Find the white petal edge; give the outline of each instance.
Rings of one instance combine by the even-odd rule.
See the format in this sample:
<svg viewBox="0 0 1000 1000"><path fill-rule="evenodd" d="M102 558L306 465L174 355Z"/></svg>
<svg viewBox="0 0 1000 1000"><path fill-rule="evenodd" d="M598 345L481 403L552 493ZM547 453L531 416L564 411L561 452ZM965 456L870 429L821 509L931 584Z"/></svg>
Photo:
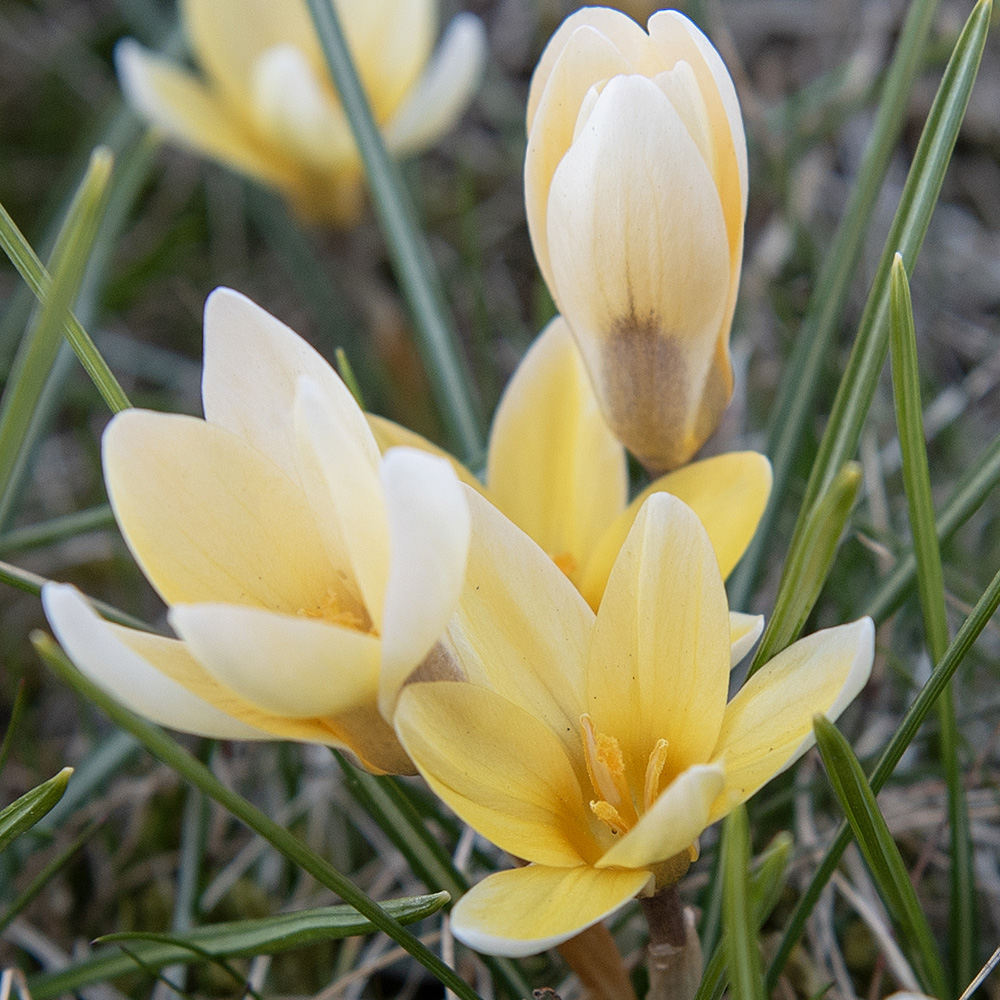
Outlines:
<svg viewBox="0 0 1000 1000"><path fill-rule="evenodd" d="M731 651L731 669L735 668L749 652L761 635L764 627L764 616L729 611Z"/></svg>
<svg viewBox="0 0 1000 1000"><path fill-rule="evenodd" d="M181 731L219 739L274 739L273 735L246 724L222 712L165 675L119 640L77 589L67 584L47 583L42 590L42 603L55 636L66 653L81 672L127 708L158 724Z"/></svg>
<svg viewBox="0 0 1000 1000"><path fill-rule="evenodd" d="M460 13L450 22L430 62L383 129L386 145L394 155L402 157L418 152L428 147L453 128L478 89L481 82L488 52L486 32L481 20L471 13Z"/></svg>
<svg viewBox="0 0 1000 1000"><path fill-rule="evenodd" d="M391 722L399 691L407 676L420 664L443 633L459 599L463 587L470 540L470 514L463 489L449 461L406 447L389 449L382 461L380 470L389 528L389 574L384 601L382 636L382 675L379 696L380 712Z"/></svg>

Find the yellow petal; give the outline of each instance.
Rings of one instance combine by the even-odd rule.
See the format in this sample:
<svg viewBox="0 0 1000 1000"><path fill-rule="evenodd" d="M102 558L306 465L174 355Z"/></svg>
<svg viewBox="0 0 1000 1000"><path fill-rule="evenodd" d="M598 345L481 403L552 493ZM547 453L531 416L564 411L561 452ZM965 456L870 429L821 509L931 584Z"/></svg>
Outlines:
<svg viewBox="0 0 1000 1000"><path fill-rule="evenodd" d="M191 417L128 409L114 418L103 435L103 461L108 492L118 523L137 561L167 603L208 601L250 605L293 614L310 606L336 583L333 570L318 540L319 532L303 494L279 468L227 430Z"/></svg>
<svg viewBox="0 0 1000 1000"><path fill-rule="evenodd" d="M536 259L544 279L558 304L558 291L554 283L550 262L547 215L550 186L556 170L572 141L579 107L594 82L629 70L628 61L606 35L591 27L585 26L572 33L572 43L561 47L550 74L545 75L545 86L539 97L539 112L532 117L529 104L529 130L525 161L525 193L527 222ZM543 70L540 62L536 77ZM535 93L534 78L531 93Z"/></svg>
<svg viewBox="0 0 1000 1000"><path fill-rule="evenodd" d="M116 45L115 60L118 76L127 100L149 121L162 129L177 141L226 165L266 183L285 189L295 188L299 183L299 170L283 153L270 147L251 131L247 120L233 114L230 108L192 74L127 39Z"/></svg>
<svg viewBox="0 0 1000 1000"><path fill-rule="evenodd" d="M653 493L664 492L676 495L695 511L709 535L724 578L728 576L751 541L769 497L772 479L770 463L766 457L756 452L734 452L720 455L685 465L659 478L643 491L613 523L605 533L589 560L581 586L581 591L594 608L598 605L615 558L643 502Z"/></svg>
<svg viewBox="0 0 1000 1000"><path fill-rule="evenodd" d="M485 954L519 957L535 954L559 944L615 912L642 890L651 877L649 871L597 869L586 866L559 868L532 865L491 875L475 886L460 899L451 914L451 929L457 938L471 948Z"/></svg>
<svg viewBox="0 0 1000 1000"><path fill-rule="evenodd" d="M694 765L681 772L660 794L651 808L640 817L637 824L612 846L597 863L597 867L645 868L672 857L690 847L707 826L711 807L724 784L724 769L717 765Z"/></svg>
<svg viewBox="0 0 1000 1000"><path fill-rule="evenodd" d="M204 698L160 669L158 659L147 657L123 641L125 634L138 637L137 646L157 647L164 657L191 660L190 655L179 642L158 636L143 637L142 633L113 626L101 619L79 591L69 585L48 583L42 590L42 603L55 636L78 669L127 708L161 725L218 739L268 739L270 734L220 707L213 698Z"/></svg>
<svg viewBox="0 0 1000 1000"><path fill-rule="evenodd" d="M561 568L577 583L589 554L609 524L626 505L628 484L625 453L603 419L581 358L565 321L558 317L546 327L517 368L500 401L491 429L487 478L491 498L500 510L551 555L562 560Z"/></svg>
<svg viewBox="0 0 1000 1000"><path fill-rule="evenodd" d="M661 492L648 499L639 514L614 567L598 613L588 665L587 708L596 730L617 738L623 750L630 786L641 802L648 757L658 739L670 744L662 781L667 782L692 764L705 763L715 746L725 707L730 669L729 619L724 587L708 537L694 513L677 499Z"/></svg>
<svg viewBox="0 0 1000 1000"><path fill-rule="evenodd" d="M637 76L621 76L610 80L598 97L585 127L556 168L548 196L547 231L554 295L581 348L603 410L615 434L647 467L670 470L688 459L710 433L699 420L706 393L724 404L731 392L731 375L714 367L730 280L730 263L724 219L714 180L674 107L652 80Z"/></svg>
<svg viewBox="0 0 1000 1000"><path fill-rule="evenodd" d="M460 13L450 22L432 59L383 128L387 148L397 157L411 155L427 148L453 128L472 99L481 82L488 51L488 42L485 29L480 19L469 13Z"/></svg>
<svg viewBox="0 0 1000 1000"><path fill-rule="evenodd" d="M170 623L202 666L228 688L269 713L297 718L333 717L375 703L379 675L380 645L377 637L329 622L277 614L259 609L216 604L176 605L169 612Z"/></svg>
<svg viewBox="0 0 1000 1000"><path fill-rule="evenodd" d="M380 454L361 412L351 399L349 408L342 406L307 375L299 379L294 408L297 449L307 494L317 516L325 513L323 529L330 536L330 549L342 544L348 556L349 564L338 568L349 574L356 583L375 630L382 630L383 605L389 572L389 546L388 521L379 473ZM350 419L345 419L345 407Z"/></svg>
<svg viewBox="0 0 1000 1000"><path fill-rule="evenodd" d="M448 633L465 675L473 682L489 686L508 700L545 722L563 741L570 759L580 756L579 719L584 710L584 670L594 616L571 583L542 550L486 500L467 490L471 522L471 541L463 593Z"/></svg>
<svg viewBox="0 0 1000 1000"><path fill-rule="evenodd" d="M400 695L394 722L400 741L430 786L462 819L500 847L521 858L546 864L574 866L595 853L580 785L560 740L540 720L497 694L474 684L446 681L408 684Z"/></svg>
<svg viewBox="0 0 1000 1000"><path fill-rule="evenodd" d="M384 453L393 447L404 446L418 449L445 459L449 462L461 481L479 492L483 492L483 486L479 479L460 462L443 449L416 433L384 417L369 413L366 417L380 451Z"/></svg>
<svg viewBox="0 0 1000 1000"><path fill-rule="evenodd" d="M819 712L834 721L865 684L870 673L874 651L874 626L868 617L856 622L817 632L793 644L767 663L744 686L727 707L712 761L725 768L726 782L712 809L712 823L755 793L765 783L795 762L814 742L812 719Z"/></svg>
<svg viewBox="0 0 1000 1000"><path fill-rule="evenodd" d="M760 615L750 615L731 611L729 616L730 620L731 668L735 667L750 650L762 633L764 625L764 617Z"/></svg>
<svg viewBox="0 0 1000 1000"><path fill-rule="evenodd" d="M396 448L385 454L379 473L385 497L390 543L390 561L382 627L382 676L379 695L380 708L385 718L391 721L398 691L409 674L424 660L444 631L462 592L470 539L470 518L463 488L447 461L414 449Z"/></svg>

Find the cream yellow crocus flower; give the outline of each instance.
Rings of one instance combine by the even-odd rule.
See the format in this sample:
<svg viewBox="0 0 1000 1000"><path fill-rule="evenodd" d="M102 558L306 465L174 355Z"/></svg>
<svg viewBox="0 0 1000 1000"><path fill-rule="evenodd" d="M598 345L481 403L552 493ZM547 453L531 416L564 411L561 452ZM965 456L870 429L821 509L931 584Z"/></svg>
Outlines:
<svg viewBox="0 0 1000 1000"><path fill-rule="evenodd" d="M400 740L431 787L465 822L528 866L491 875L462 897L452 913L452 930L461 941L482 952L520 957L558 944L617 910L637 894L648 894L676 880L688 868L699 834L799 758L812 743L812 718L819 712L834 720L863 686L873 662L873 627L870 619L818 632L793 644L761 668L728 704L730 645L725 591L713 547L697 516L678 499L659 492L646 500L617 558L597 617L549 557L483 498L469 490L472 537L465 588L446 637L437 647L434 666L400 691L394 721Z"/></svg>
<svg viewBox="0 0 1000 1000"><path fill-rule="evenodd" d="M749 544L770 494L771 470L767 457L755 452L728 453L692 463L658 478L629 504L626 452L607 425L566 322L559 316L548 325L523 358L505 390L493 420L488 447L486 485L483 489L469 471L456 467L464 481L477 487L511 520L545 550L596 611L600 603L612 565L645 498L659 491L674 494L695 510L709 534L724 577L730 573ZM404 444L432 449L425 440L381 418L370 418L381 448ZM733 613L734 660L739 658L758 637L762 619Z"/></svg>
<svg viewBox="0 0 1000 1000"><path fill-rule="evenodd" d="M194 74L126 39L115 51L120 84L133 107L173 139L283 192L303 218L343 225L356 221L363 203L363 174L357 147L328 71L304 0L181 0L181 15L200 74ZM436 53L430 54L437 32L438 0L334 0L363 85L390 152L402 157L427 149L454 126L478 86L487 53L482 22L470 14L459 14L449 25Z"/></svg>
<svg viewBox="0 0 1000 1000"><path fill-rule="evenodd" d="M210 295L205 312L204 418L129 409L113 418L103 437L103 464L108 493L119 527L137 562L169 608L167 619L178 639L122 627L100 619L78 590L53 583L43 589L43 603L56 637L80 669L134 711L171 728L222 738L285 738L341 746L373 772L412 772L412 766L376 707L381 676L393 679L410 674L440 637L462 589L470 522L461 486L447 462L411 449L396 449L381 457L361 410L332 368L289 328L237 293L222 288Z"/></svg>
<svg viewBox="0 0 1000 1000"><path fill-rule="evenodd" d="M687 461L714 430L733 390L728 341L739 280L747 197L747 167L745 141L735 89L720 57L702 33L680 13L671 10L654 13L645 31L620 11L594 7L572 14L550 40L534 73L528 98L525 188L528 225L539 266L556 303L576 337L607 420L620 440L653 472L669 471Z"/></svg>

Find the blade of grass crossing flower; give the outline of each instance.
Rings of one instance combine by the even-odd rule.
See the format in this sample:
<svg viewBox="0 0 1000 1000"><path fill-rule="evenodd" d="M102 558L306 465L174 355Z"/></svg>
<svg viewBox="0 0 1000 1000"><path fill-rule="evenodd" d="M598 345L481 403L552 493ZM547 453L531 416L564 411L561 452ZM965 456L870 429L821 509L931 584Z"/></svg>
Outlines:
<svg viewBox="0 0 1000 1000"><path fill-rule="evenodd" d="M893 257L898 250L908 270L913 266L929 224L976 77L989 25L993 0L978 0L953 50L921 136L859 326L858 332L843 376L810 475L789 549L791 555L804 542L805 526L817 497L821 495L843 465L854 454L888 349L889 276Z"/></svg>
<svg viewBox="0 0 1000 1000"><path fill-rule="evenodd" d="M834 725L822 716L816 716L814 723L817 744L832 785L863 856L902 939L904 947L923 988L931 995L942 998L948 995L944 971L931 931L902 858L878 806L874 793L866 780L861 766L845 738Z"/></svg>
<svg viewBox="0 0 1000 1000"><path fill-rule="evenodd" d="M395 941L458 996L466 1000L479 1000L476 993L448 966L379 905L360 890L344 875L308 847L293 834L224 784L205 766L159 728L135 716L77 671L51 637L37 631L31 638L40 656L62 679L84 697L98 705L115 723L138 738L147 750L221 805L266 840L285 857L326 887L334 891L360 914Z"/></svg>
<svg viewBox="0 0 1000 1000"><path fill-rule="evenodd" d="M976 511L1000 481L1000 435L998 435L971 464L941 508L936 518L936 531L939 544L946 542ZM883 621L902 604L915 580L917 565L915 554L912 549L900 557L896 566L869 598L864 610L858 613L870 615L877 622Z"/></svg>
<svg viewBox="0 0 1000 1000"><path fill-rule="evenodd" d="M408 796L404 784L391 777L378 777L353 766L340 752L334 752L345 778L348 790L355 799L372 817L406 859L411 869L429 889L445 890L455 902L469 887L468 881L457 868L448 853L429 830L420 813ZM502 983L512 997L530 996L531 988L514 961L480 955L498 983ZM445 907L450 910L452 901Z"/></svg>
<svg viewBox="0 0 1000 1000"><path fill-rule="evenodd" d="M19 836L36 824L45 814L49 812L62 796L73 771L72 767L66 767L50 779L27 792L5 808L0 813L0 851L4 850Z"/></svg>
<svg viewBox="0 0 1000 1000"><path fill-rule="evenodd" d="M748 891L753 925L757 933L776 905L784 887L793 845L791 835L780 832L762 854L756 867L751 870ZM728 984L728 968L726 962L727 945L724 939L714 947L694 1000L720 1000Z"/></svg>
<svg viewBox="0 0 1000 1000"><path fill-rule="evenodd" d="M65 335L85 369L114 414L132 405L89 336L73 313L69 311L62 319ZM49 293L52 278L22 234L4 207L0 204L0 245L31 290L40 301L45 301Z"/></svg>
<svg viewBox="0 0 1000 1000"><path fill-rule="evenodd" d="M469 372L462 357L458 338L448 314L443 293L428 248L417 225L415 213L396 166L387 151L362 88L343 33L335 5L327 0L307 0L320 42L365 167L374 205L389 246L398 278L415 320L418 344L439 407L453 445L467 461L477 458L484 449L484 430Z"/></svg>
<svg viewBox="0 0 1000 1000"><path fill-rule="evenodd" d="M872 791L877 794L891 775L936 701L995 612L1000 605L1000 571L994 577L972 611L963 623L956 636L907 711L882 753L869 779ZM826 853L816 872L797 903L789 919L767 974L767 988L769 995L775 988L779 977L804 929L807 920L851 839L850 827L844 823Z"/></svg>
<svg viewBox="0 0 1000 1000"><path fill-rule="evenodd" d="M0 535L0 555L8 555L14 552L37 548L64 540L81 534L115 525L113 513L109 504L102 504L82 511L78 511L42 522L18 528Z"/></svg>
<svg viewBox="0 0 1000 1000"><path fill-rule="evenodd" d="M99 939L98 947L92 955L56 972L36 974L28 979L32 997L36 1000L46 1000L135 971L135 957L151 969L159 969L174 963L200 963L217 958L271 954L309 945L317 942L373 933L378 928L371 922L361 918L352 907L333 906L264 918L205 926L181 935L112 934ZM433 915L446 901L446 893L384 901L380 906L403 925ZM110 945L114 942L128 942L130 955Z"/></svg>
<svg viewBox="0 0 1000 1000"><path fill-rule="evenodd" d="M943 576L935 522L922 415L915 331L907 276L901 257L897 254L893 263L891 285L891 364L897 422L902 454L902 469L917 566L917 581L929 654L933 663L939 663L949 643ZM975 973L975 950L976 934L974 876L968 812L958 755L958 737L952 683L945 686L937 703L940 728L940 749L947 790L950 833L950 878L949 955L952 972L952 993L956 995Z"/></svg>
<svg viewBox="0 0 1000 1000"><path fill-rule="evenodd" d="M65 315L72 307L80 287L99 224L112 167L111 155L105 150L96 150L58 237L52 257L53 279L35 321L29 328L19 347L0 402L0 525L8 519L15 497L15 471L23 454L32 420L63 341L62 332Z"/></svg>
<svg viewBox="0 0 1000 1000"><path fill-rule="evenodd" d="M745 806L740 805L729 814L724 821L722 834L723 930L732 996L741 1000L765 1000L756 922L752 916L748 887L748 876L750 849L749 828Z"/></svg>
<svg viewBox="0 0 1000 1000"><path fill-rule="evenodd" d="M874 214L873 209L906 119L905 111L917 72L923 68L923 56L939 0L917 0L910 4L890 70L887 75L871 135L851 191L850 200L821 269L768 421L767 453L772 463L773 485L771 496L754 538L728 584L732 606L747 607L763 556L770 542L771 526L786 496L786 485L816 396L823 367L846 304L852 282Z"/></svg>
<svg viewBox="0 0 1000 1000"><path fill-rule="evenodd" d="M846 462L828 488L816 503L807 520L801 543L790 552L784 566L773 613L763 635L748 673L748 677L793 641L802 630L817 600L828 575L841 537L859 490L862 476L860 466L855 462Z"/></svg>

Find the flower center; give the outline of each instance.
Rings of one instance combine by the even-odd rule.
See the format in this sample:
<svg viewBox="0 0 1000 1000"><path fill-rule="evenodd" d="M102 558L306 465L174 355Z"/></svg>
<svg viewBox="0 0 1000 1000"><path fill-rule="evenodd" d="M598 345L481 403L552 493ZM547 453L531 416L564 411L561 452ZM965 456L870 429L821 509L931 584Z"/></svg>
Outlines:
<svg viewBox="0 0 1000 1000"><path fill-rule="evenodd" d="M659 794L660 781L666 761L668 742L658 738L648 758L641 804L637 802L628 783L623 754L618 740L614 737L597 731L589 715L585 712L580 718L581 736L588 773L596 798L590 802L590 809L615 835L624 835L633 827L641 815L650 809Z"/></svg>
<svg viewBox="0 0 1000 1000"><path fill-rule="evenodd" d="M326 593L315 605L298 609L297 615L308 619L321 620L361 632L369 633L373 631L371 618L361 603L342 593L332 586L327 589Z"/></svg>

